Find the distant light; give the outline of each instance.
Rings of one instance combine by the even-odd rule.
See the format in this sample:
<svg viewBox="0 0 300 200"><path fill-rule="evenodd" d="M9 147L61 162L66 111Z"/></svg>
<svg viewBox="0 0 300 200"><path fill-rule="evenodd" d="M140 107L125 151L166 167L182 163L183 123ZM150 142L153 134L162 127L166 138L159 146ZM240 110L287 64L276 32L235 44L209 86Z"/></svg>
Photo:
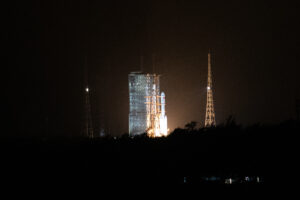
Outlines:
<svg viewBox="0 0 300 200"><path fill-rule="evenodd" d="M230 179L225 179L225 184L232 184L233 181L232 178L228 178Z"/></svg>
<svg viewBox="0 0 300 200"><path fill-rule="evenodd" d="M85 89L87 93L88 91L89 93L89 88L88 87Z"/></svg>
<svg viewBox="0 0 300 200"><path fill-rule="evenodd" d="M257 183L261 182L260 181L260 178L258 176L257 178Z"/></svg>
<svg viewBox="0 0 300 200"><path fill-rule="evenodd" d="M210 90L211 89L208 85L207 89Z"/></svg>

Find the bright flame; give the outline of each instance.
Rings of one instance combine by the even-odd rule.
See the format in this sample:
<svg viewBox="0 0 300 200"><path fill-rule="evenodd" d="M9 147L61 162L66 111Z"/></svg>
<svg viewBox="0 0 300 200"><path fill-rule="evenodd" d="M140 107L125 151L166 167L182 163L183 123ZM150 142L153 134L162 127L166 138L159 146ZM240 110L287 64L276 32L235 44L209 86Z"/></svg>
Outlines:
<svg viewBox="0 0 300 200"><path fill-rule="evenodd" d="M155 117L155 121L154 128L150 128L147 132L148 136L151 137L158 137L167 136L168 134L168 130L169 130L167 126L167 116L159 114Z"/></svg>
<svg viewBox="0 0 300 200"><path fill-rule="evenodd" d="M165 116L161 116L160 119L160 132L162 136L167 136L168 134L167 120L167 116L163 115Z"/></svg>
<svg viewBox="0 0 300 200"><path fill-rule="evenodd" d="M165 114L165 95L162 91L161 96L157 96L153 95L150 99L151 103L150 101L147 108L148 109L147 120L147 127L149 127L147 133L149 137L158 137L167 136L168 134L167 120L167 116ZM155 87L155 86L156 85L152 86Z"/></svg>

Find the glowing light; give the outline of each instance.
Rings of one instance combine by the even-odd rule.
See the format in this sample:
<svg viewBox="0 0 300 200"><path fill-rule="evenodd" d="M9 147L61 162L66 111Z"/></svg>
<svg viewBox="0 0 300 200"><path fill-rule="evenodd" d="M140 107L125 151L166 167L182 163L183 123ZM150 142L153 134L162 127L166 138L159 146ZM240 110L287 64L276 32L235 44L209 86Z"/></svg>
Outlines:
<svg viewBox="0 0 300 200"><path fill-rule="evenodd" d="M260 181L260 178L258 176L257 178L257 183L261 182Z"/></svg>
<svg viewBox="0 0 300 200"><path fill-rule="evenodd" d="M85 89L87 93L88 91L89 93L89 88L88 87Z"/></svg>
<svg viewBox="0 0 300 200"><path fill-rule="evenodd" d="M209 85L207 88L207 90L210 90L211 89Z"/></svg>
<svg viewBox="0 0 300 200"><path fill-rule="evenodd" d="M160 118L160 132L162 136L167 136L168 132L167 123L167 116L163 115L161 115Z"/></svg>
<svg viewBox="0 0 300 200"><path fill-rule="evenodd" d="M160 98L156 98L156 97L152 99L153 104L152 104L155 109L153 113L154 113L154 118L152 128L151 125L150 120L149 121L149 123L147 123L151 128L147 130L148 136L153 137L158 137L167 136L168 134L167 120L167 116L165 114L165 96L164 92L162 92ZM149 114L147 117L148 119L152 119L151 118L150 111ZM160 99L160 103L159 100L159 99Z"/></svg>

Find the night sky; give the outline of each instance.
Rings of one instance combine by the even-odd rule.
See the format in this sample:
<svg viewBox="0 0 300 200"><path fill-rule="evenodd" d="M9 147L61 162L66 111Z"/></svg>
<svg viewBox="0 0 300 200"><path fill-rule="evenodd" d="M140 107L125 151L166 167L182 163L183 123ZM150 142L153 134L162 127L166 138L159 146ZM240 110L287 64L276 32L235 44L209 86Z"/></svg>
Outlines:
<svg viewBox="0 0 300 200"><path fill-rule="evenodd" d="M299 41L299 4L283 0L279 3L260 1L194 1L180 0L90 1L53 0L49 1L11 1L3 5L2 30L4 43L2 47L5 51L2 66L5 79L3 112L6 119L5 124L6 131L0 133L5 135L28 136L32 135L47 136L54 136L58 135L79 136L82 125L84 100L84 65L86 56L89 75L93 123L97 135L102 125L112 135L119 135L128 132L128 73L140 70L140 57L144 55L144 72L153 72L161 74L161 89L166 95L166 108L170 130L180 127L193 120L199 122L198 128L203 126L206 100L207 54L210 48L212 55L213 89L217 125L223 122L230 115L234 115L238 123L245 125L256 123L276 123L295 117L295 99L300 98L299 61L300 56Z"/></svg>

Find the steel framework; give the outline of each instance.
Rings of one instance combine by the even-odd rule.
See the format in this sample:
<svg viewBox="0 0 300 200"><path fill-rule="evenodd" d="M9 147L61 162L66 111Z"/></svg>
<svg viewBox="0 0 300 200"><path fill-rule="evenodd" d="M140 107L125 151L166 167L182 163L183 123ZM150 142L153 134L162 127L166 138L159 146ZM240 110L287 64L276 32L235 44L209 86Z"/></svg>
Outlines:
<svg viewBox="0 0 300 200"><path fill-rule="evenodd" d="M216 124L215 115L213 99L212 82L211 64L211 56L209 52L208 55L208 74L207 91L207 97L206 110L205 123L205 127L215 126Z"/></svg>

